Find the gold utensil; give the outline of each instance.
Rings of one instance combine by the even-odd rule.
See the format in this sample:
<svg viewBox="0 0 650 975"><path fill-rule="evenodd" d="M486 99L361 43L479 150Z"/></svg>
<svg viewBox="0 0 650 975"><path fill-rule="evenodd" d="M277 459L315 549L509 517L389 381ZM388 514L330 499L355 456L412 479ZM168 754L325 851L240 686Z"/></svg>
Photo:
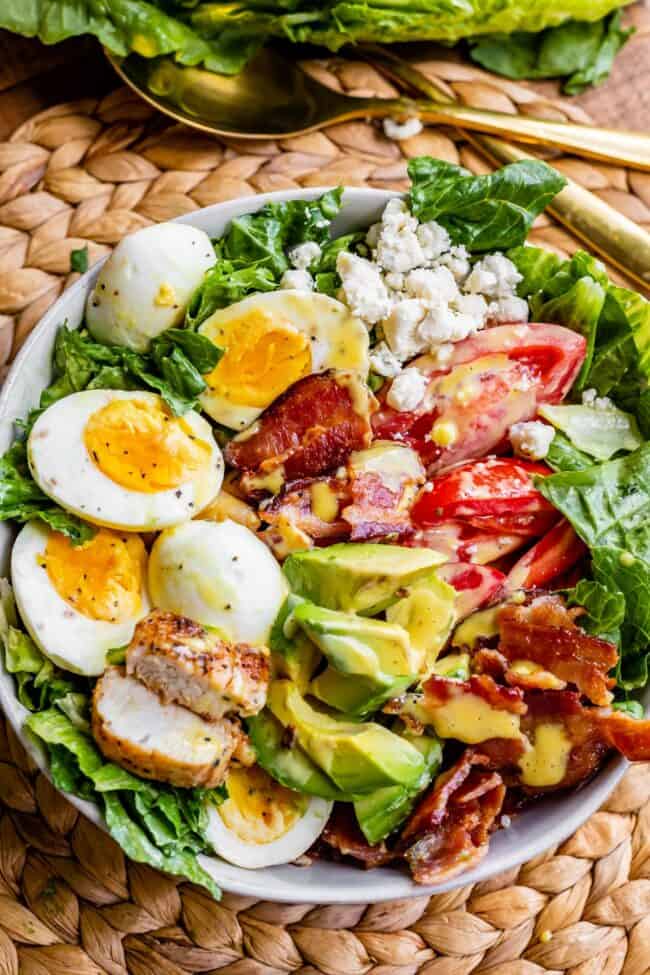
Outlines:
<svg viewBox="0 0 650 975"><path fill-rule="evenodd" d="M429 96L433 101L416 101L406 98L389 99L353 97L331 90L303 72L295 63L268 47L235 76L220 75L197 68L182 67L169 58L146 59L134 54L122 59L109 54L109 59L123 80L159 109L177 119L202 130L243 139L285 138L313 131L332 123L357 118L419 116L422 121L456 126L523 142L539 143L593 158L650 171L650 135L556 122L477 109L451 102L436 90ZM375 49L377 61L385 57L381 49Z"/></svg>
<svg viewBox="0 0 650 975"><path fill-rule="evenodd" d="M650 288L650 234L597 196L573 181L569 179L566 186L553 200L547 209L556 219L593 250L632 279L646 291ZM365 46L358 51L363 57L388 76L408 85L411 89L432 98L454 103L447 92L412 65L391 52L379 47ZM531 157L520 149L492 136L480 135L473 132L464 132L465 137L485 156L495 163L509 163Z"/></svg>

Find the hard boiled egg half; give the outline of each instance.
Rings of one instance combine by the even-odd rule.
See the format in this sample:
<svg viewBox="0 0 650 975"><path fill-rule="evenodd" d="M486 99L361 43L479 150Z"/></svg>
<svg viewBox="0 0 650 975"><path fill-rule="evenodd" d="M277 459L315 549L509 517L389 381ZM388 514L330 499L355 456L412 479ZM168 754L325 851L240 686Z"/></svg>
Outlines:
<svg viewBox="0 0 650 975"><path fill-rule="evenodd" d="M182 321L190 298L201 282L205 273L215 262L215 254L209 238L204 231L180 223L162 223L138 231L124 238L117 246L102 268L86 304L86 320L91 334L101 342L126 346L137 351L145 351L151 339Z"/></svg>
<svg viewBox="0 0 650 975"><path fill-rule="evenodd" d="M146 587L146 551L142 539L137 535L99 529L91 540L75 547L67 537L32 520L20 532L12 549L11 572L17 606L26 628L40 649L57 665L76 673L93 676L104 672L106 651L130 642L136 622L148 613L150 607Z"/></svg>
<svg viewBox="0 0 650 975"><path fill-rule="evenodd" d="M333 803L327 800L302 794L288 789L273 780L263 769L256 765L248 768L231 768L226 780L228 798L219 806L210 808L206 838L218 855L233 864L252 869L291 862L308 850L320 835L330 814Z"/></svg>
<svg viewBox="0 0 650 975"><path fill-rule="evenodd" d="M265 544L248 528L229 520L221 522L195 520L162 532L154 543L149 560L149 588L154 605L161 609L186 616L204 625L217 628L231 641L267 645L272 625L288 593L288 586L279 565Z"/></svg>
<svg viewBox="0 0 650 975"><path fill-rule="evenodd" d="M201 398L201 407L216 421L232 429L243 429L256 419L280 394L302 377L329 369L343 369L359 373L365 379L368 372L368 333L363 323L353 316L344 304L323 294L288 290L252 295L224 309L218 310L198 330L225 351L213 372L204 377L208 386Z"/></svg>
<svg viewBox="0 0 650 975"><path fill-rule="evenodd" d="M33 477L44 492L65 509L91 522L128 531L150 531L181 523L199 513L218 493L223 477L223 459L207 421L194 411L174 418L160 396L154 393L113 390L86 390L63 398L48 408L35 423L28 440L28 460Z"/></svg>

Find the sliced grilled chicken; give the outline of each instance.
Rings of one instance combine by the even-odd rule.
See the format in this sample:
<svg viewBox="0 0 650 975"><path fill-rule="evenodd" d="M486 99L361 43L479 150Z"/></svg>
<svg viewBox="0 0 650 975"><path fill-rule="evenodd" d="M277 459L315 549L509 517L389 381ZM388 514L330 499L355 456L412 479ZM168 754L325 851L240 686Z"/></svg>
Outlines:
<svg viewBox="0 0 650 975"><path fill-rule="evenodd" d="M264 647L253 647L244 643L230 644L192 619L156 609L138 623L127 652L127 673L136 677L159 695L162 701L180 704L208 720L217 720L230 712L248 717L264 708L269 678L268 650Z"/></svg>
<svg viewBox="0 0 650 975"><path fill-rule="evenodd" d="M95 740L105 757L141 777L164 781L176 786L213 788L222 782L232 756L244 737L239 722L226 718L216 721L207 721L183 707L162 703L158 695L136 679L128 676L120 668L112 667L98 680L93 694L92 729Z"/></svg>

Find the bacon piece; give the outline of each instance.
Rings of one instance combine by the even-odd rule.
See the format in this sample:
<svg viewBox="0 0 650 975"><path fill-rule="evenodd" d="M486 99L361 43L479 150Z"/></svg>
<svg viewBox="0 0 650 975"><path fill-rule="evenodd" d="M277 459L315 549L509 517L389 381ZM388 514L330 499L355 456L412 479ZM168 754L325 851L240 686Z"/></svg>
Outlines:
<svg viewBox="0 0 650 975"><path fill-rule="evenodd" d="M351 503L343 509L342 516L351 529L350 537L351 541L363 541L391 536L399 537L411 531L411 524L409 510L403 507L403 486L394 491L386 484L378 472L354 472L351 477L350 484Z"/></svg>
<svg viewBox="0 0 650 975"><path fill-rule="evenodd" d="M466 682L440 676L433 674L423 685L426 706L433 708L440 707L453 698L463 695L473 695L483 699L491 708L508 711L520 715L525 714L527 710L523 694L518 688L508 687L497 684L492 677L485 674L478 675L474 674Z"/></svg>
<svg viewBox="0 0 650 975"><path fill-rule="evenodd" d="M437 778L433 786L424 796L405 825L399 842L416 882L426 884L441 883L469 869L482 860L488 850L488 836L501 809L506 789L499 774L488 769L489 759L473 749L466 749L455 765Z"/></svg>
<svg viewBox="0 0 650 975"><path fill-rule="evenodd" d="M331 372L305 377L293 385L267 409L254 426L253 432L247 431L230 441L225 450L227 463L247 473L242 486L252 488L251 475L266 477L281 468L286 479L290 480L319 475L345 462L351 451L367 446L371 438L369 418L370 405L368 392L358 378L347 373ZM365 395L366 403L359 405Z"/></svg>
<svg viewBox="0 0 650 975"><path fill-rule="evenodd" d="M384 842L371 846L365 838L356 820L352 804L337 803L321 836L323 842L343 856L347 856L359 861L367 868L371 868L383 865L395 859L397 855L395 852L388 850Z"/></svg>
<svg viewBox="0 0 650 975"><path fill-rule="evenodd" d="M275 496L267 503L260 505L259 512L260 518L269 525L276 526L288 523L298 530L304 532L317 543L327 544L346 539L349 533L349 526L338 516L332 521L325 521L315 515L312 508L312 489L314 485L323 484L339 499L339 508L347 503L349 496L347 482L334 477L326 478L305 478L287 485L280 494Z"/></svg>
<svg viewBox="0 0 650 975"><path fill-rule="evenodd" d="M575 686L595 704L606 705L612 701L611 689L616 681L607 674L616 664L619 655L614 644L586 633L574 623L574 614L567 610L559 596L536 597L529 605L504 605L499 612L499 651L508 661L523 660L532 661L562 680Z"/></svg>

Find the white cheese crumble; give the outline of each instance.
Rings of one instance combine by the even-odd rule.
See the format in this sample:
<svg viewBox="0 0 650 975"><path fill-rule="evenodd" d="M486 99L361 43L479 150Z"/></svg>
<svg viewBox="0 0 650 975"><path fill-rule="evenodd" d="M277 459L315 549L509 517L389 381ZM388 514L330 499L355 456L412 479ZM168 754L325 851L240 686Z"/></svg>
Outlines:
<svg viewBox="0 0 650 975"><path fill-rule="evenodd" d="M424 257L428 263L434 261L444 253L450 250L451 244L448 232L439 224L434 221L429 221L419 225L416 232Z"/></svg>
<svg viewBox="0 0 650 975"><path fill-rule="evenodd" d="M400 360L393 353L385 341L380 341L371 352L369 358L371 369L378 375L388 378L393 378L399 374L402 368Z"/></svg>
<svg viewBox="0 0 650 975"><path fill-rule="evenodd" d="M455 280L449 269L443 266L433 269L417 268L409 272L405 280L405 289L412 297L421 299L429 303L449 303L455 300L459 295L459 290Z"/></svg>
<svg viewBox="0 0 650 975"><path fill-rule="evenodd" d="M289 259L294 268L302 270L306 270L320 259L321 255L321 248L317 242L308 241L298 245L289 251Z"/></svg>
<svg viewBox="0 0 650 975"><path fill-rule="evenodd" d="M509 436L515 454L525 459L532 460L540 460L547 456L555 431L553 427L540 421L517 422L510 427Z"/></svg>
<svg viewBox="0 0 650 975"><path fill-rule="evenodd" d="M469 258L469 253L463 245L459 245L450 248L449 252L442 254L438 261L440 265L447 266L458 283L463 285L471 269Z"/></svg>
<svg viewBox="0 0 650 975"><path fill-rule="evenodd" d="M416 368L410 367L401 372L393 381L387 395L387 401L388 405L400 412L413 410L417 408L423 399L429 380Z"/></svg>
<svg viewBox="0 0 650 975"><path fill-rule="evenodd" d="M383 129L387 138L396 141L404 140L419 134L423 128L421 121L416 117L412 117L401 123L393 118L385 118L383 121Z"/></svg>
<svg viewBox="0 0 650 975"><path fill-rule="evenodd" d="M314 282L312 277L309 272L303 269L291 269L284 272L280 281L280 288L290 290L312 291L314 287Z"/></svg>
<svg viewBox="0 0 650 975"><path fill-rule="evenodd" d="M378 323L389 314L391 306L388 292L376 265L363 258L342 250L337 256L337 270L342 282L343 295L352 312L368 324L372 325Z"/></svg>
<svg viewBox="0 0 650 975"><path fill-rule="evenodd" d="M527 322L529 317L529 309L527 301L516 296L516 295L501 297L489 303L488 313L489 317L493 324L498 324L514 322Z"/></svg>
<svg viewBox="0 0 650 975"><path fill-rule="evenodd" d="M518 271L514 263L500 253L486 255L474 265L465 283L465 290L474 293L481 293L492 298L510 297L514 294L517 284L522 280L522 276Z"/></svg>
<svg viewBox="0 0 650 975"><path fill-rule="evenodd" d="M382 325L385 338L393 354L401 361L405 361L424 351L427 347L427 341L418 335L418 327L426 315L426 308L420 300L411 298L403 300L396 304Z"/></svg>
<svg viewBox="0 0 650 975"><path fill-rule="evenodd" d="M610 410L615 408L613 401L608 396L599 397L596 389L592 388L585 390L582 394L582 403L597 410Z"/></svg>

